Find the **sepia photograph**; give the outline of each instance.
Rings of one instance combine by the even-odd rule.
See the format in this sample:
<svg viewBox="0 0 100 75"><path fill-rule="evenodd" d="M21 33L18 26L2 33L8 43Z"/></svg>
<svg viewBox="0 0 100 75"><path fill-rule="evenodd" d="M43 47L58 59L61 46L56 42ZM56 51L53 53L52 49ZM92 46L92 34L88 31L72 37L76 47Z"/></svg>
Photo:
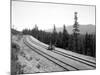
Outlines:
<svg viewBox="0 0 100 75"><path fill-rule="evenodd" d="M75 4L59 3L47 2L43 2L27 0L11 0L11 48L11 75L30 74L41 73L60 72L74 71L87 70L95 70L96 68L96 6L94 5L87 5Z"/></svg>

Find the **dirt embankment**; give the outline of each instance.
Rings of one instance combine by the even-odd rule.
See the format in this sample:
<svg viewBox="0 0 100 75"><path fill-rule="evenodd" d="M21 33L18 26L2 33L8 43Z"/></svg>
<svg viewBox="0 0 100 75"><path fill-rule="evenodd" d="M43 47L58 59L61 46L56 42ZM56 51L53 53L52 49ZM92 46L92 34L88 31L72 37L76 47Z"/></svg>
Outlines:
<svg viewBox="0 0 100 75"><path fill-rule="evenodd" d="M35 52L24 44L23 41L23 37L26 37L21 35L15 35L13 36L12 37L12 46L11 55L12 53L11 58L12 56L11 61L12 61L11 64L11 71L12 75L21 74L29 74L33 73L46 72L62 71L63 71L63 69L57 65L52 62L48 60L42 56Z"/></svg>
<svg viewBox="0 0 100 75"><path fill-rule="evenodd" d="M12 35L11 48L11 75L23 74L23 71L22 66L19 61L18 55L20 54L20 50L21 48L17 41L19 41L17 37L18 36Z"/></svg>

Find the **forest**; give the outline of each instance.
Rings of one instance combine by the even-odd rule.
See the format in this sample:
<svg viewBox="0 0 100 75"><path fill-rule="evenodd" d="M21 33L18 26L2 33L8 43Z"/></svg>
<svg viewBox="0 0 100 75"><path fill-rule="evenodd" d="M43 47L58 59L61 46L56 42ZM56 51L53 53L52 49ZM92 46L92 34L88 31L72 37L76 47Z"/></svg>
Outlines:
<svg viewBox="0 0 100 75"><path fill-rule="evenodd" d="M64 23L63 27L63 31L61 32L57 32L55 24L54 25L52 32L48 32L41 30L39 30L37 25L34 25L36 26L32 29L23 29L21 33L25 35L30 35L34 37L40 41L46 44L50 45L50 43L55 46L61 48L65 49L66 50L72 51L77 53L89 56L96 57L96 33L91 34L87 32L85 34L81 34L79 28L80 25L78 24L77 19L78 21L77 12L75 12L75 16L74 17L75 23L73 25L73 33L69 34L66 28L66 26ZM17 31L16 31L12 33L14 33L15 34L19 32Z"/></svg>
<svg viewBox="0 0 100 75"><path fill-rule="evenodd" d="M96 35L94 34L87 34L89 33L83 34L78 34L76 37L75 33L71 34L70 35L66 29L66 27L67 26L63 25L63 32L59 32L59 34L56 30L55 24L52 32L48 32L41 30L39 30L37 25L36 24L34 28L30 30L31 29L25 29L21 32L25 35L31 35L40 41L47 44L50 44L50 42L57 47L62 48L66 50L68 50L78 53L89 56L96 57L96 53L95 55L96 51ZM75 28L74 30L75 26L74 28L73 26L73 33L75 30ZM76 31L80 31L79 30L76 28Z"/></svg>
<svg viewBox="0 0 100 75"><path fill-rule="evenodd" d="M21 32L25 35L31 35L40 41L44 43L48 44L52 43L54 46L65 49L66 50L68 50L78 53L89 56L96 57L96 34L90 34L86 32L86 34L81 34L79 28L80 25L78 24L77 19L78 21L77 12L73 13L75 14L74 18L75 22L73 25L73 31L72 29L73 33L71 34L69 34L66 28L66 26L64 23L63 28L63 32L57 32L55 24L54 25L52 32L48 32L41 30L39 30L37 25L36 24L34 28L30 30L29 29L25 29Z"/></svg>

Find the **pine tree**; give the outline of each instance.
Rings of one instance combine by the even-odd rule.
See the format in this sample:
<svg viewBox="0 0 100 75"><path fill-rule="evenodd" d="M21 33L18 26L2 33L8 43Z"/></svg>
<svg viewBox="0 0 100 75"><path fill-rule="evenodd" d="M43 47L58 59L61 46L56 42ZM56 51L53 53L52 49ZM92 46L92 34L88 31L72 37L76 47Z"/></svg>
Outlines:
<svg viewBox="0 0 100 75"><path fill-rule="evenodd" d="M71 35L73 34L69 35L69 41L67 42L69 42L68 46L69 50L73 51L73 35Z"/></svg>
<svg viewBox="0 0 100 75"><path fill-rule="evenodd" d="M92 34L87 34L86 32L85 39L85 54L91 56L95 57L95 48L96 42L95 44L96 39L95 41L95 36Z"/></svg>
<svg viewBox="0 0 100 75"><path fill-rule="evenodd" d="M36 23L35 26L34 30L37 31L38 31L38 27Z"/></svg>
<svg viewBox="0 0 100 75"><path fill-rule="evenodd" d="M66 26L64 24L63 29L63 36L62 40L63 44L63 48L67 48L68 50L68 45L69 35L66 29Z"/></svg>
<svg viewBox="0 0 100 75"><path fill-rule="evenodd" d="M74 45L75 46L73 46L75 51L78 52L79 52L78 49L79 51L78 46L78 37L80 29L79 31L79 25L77 21L78 20L77 13L76 11L75 13L75 19L74 17L75 21L75 22L73 26L73 35L74 43L73 41Z"/></svg>
<svg viewBox="0 0 100 75"><path fill-rule="evenodd" d="M59 32L57 36L57 44L56 42L57 46L58 47L63 48L62 40L63 36L62 32Z"/></svg>
<svg viewBox="0 0 100 75"><path fill-rule="evenodd" d="M39 39L38 36L39 35L38 32L38 27L35 23L35 27L33 31L35 38Z"/></svg>
<svg viewBox="0 0 100 75"><path fill-rule="evenodd" d="M52 35L51 39L52 37L52 42L55 46L57 42L57 33L56 28L54 23L54 26Z"/></svg>

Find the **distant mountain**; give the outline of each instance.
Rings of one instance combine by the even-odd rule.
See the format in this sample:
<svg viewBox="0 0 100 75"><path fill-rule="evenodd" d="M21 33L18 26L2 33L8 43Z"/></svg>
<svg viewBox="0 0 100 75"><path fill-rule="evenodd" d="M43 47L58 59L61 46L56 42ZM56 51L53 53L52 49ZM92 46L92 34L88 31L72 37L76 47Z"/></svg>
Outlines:
<svg viewBox="0 0 100 75"><path fill-rule="evenodd" d="M95 25L80 25L79 28L81 34L85 34L86 32L90 34L95 34ZM68 26L66 28L69 34L72 34L73 32L72 33L73 27L72 25ZM62 32L63 31L63 27L61 28L56 28L57 32ZM53 30L54 29L50 29L46 30L46 32L52 32Z"/></svg>

